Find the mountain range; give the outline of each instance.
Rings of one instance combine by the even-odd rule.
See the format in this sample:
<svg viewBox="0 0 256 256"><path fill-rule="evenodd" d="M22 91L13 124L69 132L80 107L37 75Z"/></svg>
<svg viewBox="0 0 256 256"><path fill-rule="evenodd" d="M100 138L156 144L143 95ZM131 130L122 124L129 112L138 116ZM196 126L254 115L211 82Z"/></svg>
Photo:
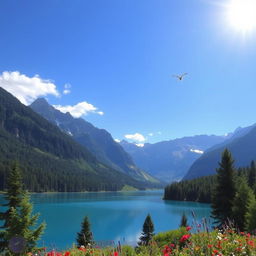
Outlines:
<svg viewBox="0 0 256 256"><path fill-rule="evenodd" d="M235 161L234 164L236 168L249 166L251 161L256 159L256 124L243 128L236 129L232 136L222 143L214 146L210 148L199 158L192 164L187 173L183 178L184 180L196 178L198 177L211 175L216 173L216 168L218 168L221 157L221 155L225 148L226 148L231 152L233 157Z"/></svg>
<svg viewBox="0 0 256 256"><path fill-rule="evenodd" d="M193 162L201 156L204 151L214 145L222 142L226 140L227 136L203 135L199 135L197 136L187 137L166 141L159 142L154 144L146 143L141 147L123 140L120 143L127 152L131 155L135 162L138 167L141 168L159 179L166 182L181 180L186 173Z"/></svg>
<svg viewBox="0 0 256 256"><path fill-rule="evenodd" d="M45 119L28 107L22 104L13 96L0 87L0 190L5 189L7 174L11 165L15 161L19 161L24 175L24 182L28 190L37 192L50 191L88 191L111 190L120 190L126 186L142 189L153 186L151 182L136 179L126 173L115 169L100 161L86 148L78 143L69 135L65 133L58 127Z"/></svg>
<svg viewBox="0 0 256 256"><path fill-rule="evenodd" d="M97 159L99 161L114 169L126 174L139 181L148 182L159 183L156 179L152 177L142 170L137 167L128 153L116 142L115 142L110 133L103 129L100 129L92 125L92 124L81 118L75 118L70 115L70 113L63 113L52 106L43 98L39 98L30 105L33 110L49 121L53 124L57 126L70 137L92 153Z"/></svg>
<svg viewBox="0 0 256 256"><path fill-rule="evenodd" d="M256 141L256 124L243 128L239 128L226 136L200 135L159 142L154 144L146 143L142 147L126 141L116 142L108 131L96 127L82 118L75 118L69 113L63 113L53 107L44 98L39 98L28 107L22 104L11 94L0 88L0 191L5 188L6 176L11 164L15 160L19 161L24 171L24 180L28 189L32 191L80 191L119 190L126 186L142 189L162 186L160 180L165 183L184 179L191 179L214 174L220 160L221 154L225 148L230 150L235 160L235 167L244 167L249 165L251 161L256 159L255 145Z"/></svg>

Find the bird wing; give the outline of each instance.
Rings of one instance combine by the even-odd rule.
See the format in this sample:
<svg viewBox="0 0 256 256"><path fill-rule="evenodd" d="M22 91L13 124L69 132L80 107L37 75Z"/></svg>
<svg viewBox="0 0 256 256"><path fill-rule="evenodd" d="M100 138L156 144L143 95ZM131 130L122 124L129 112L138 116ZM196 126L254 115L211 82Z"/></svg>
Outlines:
<svg viewBox="0 0 256 256"><path fill-rule="evenodd" d="M188 75L188 73L184 73L180 76L183 77L186 75Z"/></svg>

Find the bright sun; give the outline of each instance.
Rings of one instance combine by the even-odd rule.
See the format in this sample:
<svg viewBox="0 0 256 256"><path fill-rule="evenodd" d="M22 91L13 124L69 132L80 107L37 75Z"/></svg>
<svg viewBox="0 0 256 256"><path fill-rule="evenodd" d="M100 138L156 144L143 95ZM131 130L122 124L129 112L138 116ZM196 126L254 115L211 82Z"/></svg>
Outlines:
<svg viewBox="0 0 256 256"><path fill-rule="evenodd" d="M229 21L233 27L234 26L237 29L243 32L251 31L251 30L256 28L256 0L230 0L230 2L228 5L228 17Z"/></svg>

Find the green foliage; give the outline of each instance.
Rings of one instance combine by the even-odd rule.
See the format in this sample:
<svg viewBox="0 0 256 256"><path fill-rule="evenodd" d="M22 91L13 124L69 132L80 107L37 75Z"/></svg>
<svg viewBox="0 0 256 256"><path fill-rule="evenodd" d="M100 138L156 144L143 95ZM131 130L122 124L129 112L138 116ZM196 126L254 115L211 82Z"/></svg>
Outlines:
<svg viewBox="0 0 256 256"><path fill-rule="evenodd" d="M248 211L250 202L253 200L254 196L252 189L248 186L246 180L243 178L239 178L239 185L233 203L232 212L232 216L236 226L240 231L244 231L245 230L246 220L246 215Z"/></svg>
<svg viewBox="0 0 256 256"><path fill-rule="evenodd" d="M246 214L246 228L248 231L253 233L256 234L256 201L255 196L254 199L253 197L249 203L248 210Z"/></svg>
<svg viewBox="0 0 256 256"><path fill-rule="evenodd" d="M232 229L228 228L223 230L223 233L216 230L209 232L192 233L186 232L185 228L180 229L157 234L152 241L146 246L144 245L136 248L136 250L129 246L123 246L116 248L111 247L103 248L77 248L75 247L67 251L61 252L50 253L50 255L88 256L92 255L95 256L168 256L216 256L218 255L233 256L231 255L240 256L244 255L249 256L255 256L256 248L256 237L251 235L248 233L237 233Z"/></svg>
<svg viewBox="0 0 256 256"><path fill-rule="evenodd" d="M252 189L253 187L256 182L256 168L254 160L253 162L252 160L248 175L248 184Z"/></svg>
<svg viewBox="0 0 256 256"><path fill-rule="evenodd" d="M187 227L188 226L188 222L186 221L188 221L186 216L184 212L181 219L180 227Z"/></svg>
<svg viewBox="0 0 256 256"><path fill-rule="evenodd" d="M81 230L78 234L77 232L77 243L78 247L83 246L87 247L89 243L91 246L93 243L93 236L91 231L90 224L88 216L86 216L83 221L81 225Z"/></svg>
<svg viewBox="0 0 256 256"><path fill-rule="evenodd" d="M150 214L148 214L143 225L142 236L141 234L140 240L138 244L139 245L148 245L149 243L152 239L154 235L154 225L151 218Z"/></svg>
<svg viewBox="0 0 256 256"><path fill-rule="evenodd" d="M136 253L134 248L130 246L126 245L122 246L121 250L123 255L128 256L136 256Z"/></svg>
<svg viewBox="0 0 256 256"><path fill-rule="evenodd" d="M158 234L154 236L153 241L155 241L159 247L163 247L164 245L171 244L179 244L179 241L181 237L187 233L186 228L184 227L182 227L176 230L170 230L172 231L158 233Z"/></svg>
<svg viewBox="0 0 256 256"><path fill-rule="evenodd" d="M36 248L36 244L42 233L45 227L45 224L42 224L35 228L34 227L39 216L38 214L32 216L32 205L29 200L29 195L23 189L21 174L18 164L16 163L10 172L7 185L8 189L5 198L8 203L4 205L8 207L6 211L1 213L1 220L5 223L1 228L1 237L0 235L1 243L1 250L3 250L8 254L12 255L11 251L8 250L8 243L12 238L17 236L20 237L26 241L24 248L22 249L24 253L34 251Z"/></svg>
<svg viewBox="0 0 256 256"><path fill-rule="evenodd" d="M222 154L221 162L219 163L220 167L217 171L217 179L215 187L212 196L212 216L215 220L218 225L223 225L231 218L232 214L233 201L235 196L236 191L235 182L235 171L233 166L234 160L233 160L230 152L226 148Z"/></svg>
<svg viewBox="0 0 256 256"><path fill-rule="evenodd" d="M210 203L211 201L211 196L214 185L216 181L216 176L206 176L208 177L203 177L192 180L189 180L178 182L173 183L167 186L166 187L164 193L164 199L167 200L195 201L199 202Z"/></svg>

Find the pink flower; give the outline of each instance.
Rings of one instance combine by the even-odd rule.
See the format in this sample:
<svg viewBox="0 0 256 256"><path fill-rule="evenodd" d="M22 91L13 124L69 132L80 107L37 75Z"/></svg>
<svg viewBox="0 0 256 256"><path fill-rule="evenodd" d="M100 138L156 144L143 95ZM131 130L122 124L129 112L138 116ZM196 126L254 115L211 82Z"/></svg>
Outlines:
<svg viewBox="0 0 256 256"><path fill-rule="evenodd" d="M180 242L184 242L189 239L191 235L189 234L185 235L183 235L180 240Z"/></svg>
<svg viewBox="0 0 256 256"><path fill-rule="evenodd" d="M192 229L192 227L188 226L186 227L186 231L188 231Z"/></svg>

